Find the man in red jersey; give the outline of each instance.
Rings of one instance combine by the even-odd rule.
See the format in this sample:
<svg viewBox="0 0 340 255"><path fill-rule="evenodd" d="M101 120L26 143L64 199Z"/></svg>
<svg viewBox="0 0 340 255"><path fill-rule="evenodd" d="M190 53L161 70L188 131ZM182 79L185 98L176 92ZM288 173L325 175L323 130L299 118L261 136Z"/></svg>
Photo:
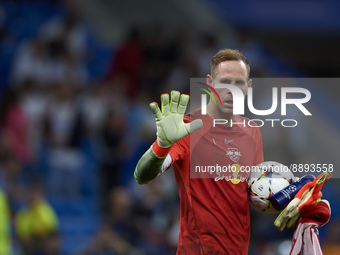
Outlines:
<svg viewBox="0 0 340 255"><path fill-rule="evenodd" d="M138 162L134 175L136 180L140 184L146 184L173 165L175 175L180 198L180 231L177 255L210 254L248 254L248 250L250 235L250 220L249 205L247 197L247 178L249 173L241 170L248 166L253 166L263 162L262 138L258 127L250 127L243 124L249 121L243 117L233 115L233 100L231 92L227 89L215 89L221 98L221 104L216 104L211 99L207 106L207 115L202 115L200 108L184 116L189 97L176 91L171 91L171 101L168 94L161 95L162 107L162 112L156 103L151 103L150 107L154 114L157 126L157 140ZM250 69L248 60L237 50L226 49L219 51L211 60L211 74L207 75L206 82L211 87L222 83L236 85L245 95L252 82L249 78ZM221 119L228 120L227 124L214 126L213 119ZM230 168L224 170L223 166ZM211 173L206 173L208 168ZM253 122L251 126L257 126Z"/></svg>

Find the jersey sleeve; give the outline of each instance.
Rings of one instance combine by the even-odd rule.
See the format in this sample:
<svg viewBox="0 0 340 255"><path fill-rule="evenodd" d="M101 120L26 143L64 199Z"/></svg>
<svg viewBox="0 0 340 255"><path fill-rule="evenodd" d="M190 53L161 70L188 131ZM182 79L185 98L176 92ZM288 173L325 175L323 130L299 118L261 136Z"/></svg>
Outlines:
<svg viewBox="0 0 340 255"><path fill-rule="evenodd" d="M188 148L186 148L185 144L189 139L189 135L181 140L175 143L171 148L162 165L161 172L163 172L167 170L178 160L182 160L187 152Z"/></svg>

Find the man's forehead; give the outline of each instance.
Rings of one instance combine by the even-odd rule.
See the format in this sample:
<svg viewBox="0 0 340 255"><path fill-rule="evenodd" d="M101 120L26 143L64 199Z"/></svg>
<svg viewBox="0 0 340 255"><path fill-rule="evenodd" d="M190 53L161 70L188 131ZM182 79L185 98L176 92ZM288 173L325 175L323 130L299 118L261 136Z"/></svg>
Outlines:
<svg viewBox="0 0 340 255"><path fill-rule="evenodd" d="M215 77L218 78L247 78L247 68L245 63L241 60L234 60L230 61L226 61L219 63L215 70Z"/></svg>
<svg viewBox="0 0 340 255"><path fill-rule="evenodd" d="M233 77L235 76L220 76L222 77L216 76L218 77L214 77L213 79L218 81L229 80L233 81L242 80L246 80L249 78L242 76L244 77L237 76Z"/></svg>

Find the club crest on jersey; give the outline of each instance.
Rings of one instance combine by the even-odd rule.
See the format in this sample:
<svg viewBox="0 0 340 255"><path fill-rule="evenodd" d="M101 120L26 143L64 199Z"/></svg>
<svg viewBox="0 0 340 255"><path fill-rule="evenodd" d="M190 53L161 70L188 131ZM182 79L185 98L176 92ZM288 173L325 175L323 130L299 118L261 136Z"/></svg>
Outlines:
<svg viewBox="0 0 340 255"><path fill-rule="evenodd" d="M242 156L240 152L239 152L237 148L228 148L226 152L226 155L230 157L230 158L233 162L237 162L240 158L240 156Z"/></svg>

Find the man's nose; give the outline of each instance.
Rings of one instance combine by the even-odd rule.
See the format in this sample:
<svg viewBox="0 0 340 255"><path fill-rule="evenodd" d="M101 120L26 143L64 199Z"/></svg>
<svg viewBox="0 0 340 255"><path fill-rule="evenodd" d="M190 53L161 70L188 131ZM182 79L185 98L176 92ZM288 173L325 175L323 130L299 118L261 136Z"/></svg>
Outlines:
<svg viewBox="0 0 340 255"><path fill-rule="evenodd" d="M224 94L229 94L227 95L232 94L230 90L228 88L224 88Z"/></svg>

